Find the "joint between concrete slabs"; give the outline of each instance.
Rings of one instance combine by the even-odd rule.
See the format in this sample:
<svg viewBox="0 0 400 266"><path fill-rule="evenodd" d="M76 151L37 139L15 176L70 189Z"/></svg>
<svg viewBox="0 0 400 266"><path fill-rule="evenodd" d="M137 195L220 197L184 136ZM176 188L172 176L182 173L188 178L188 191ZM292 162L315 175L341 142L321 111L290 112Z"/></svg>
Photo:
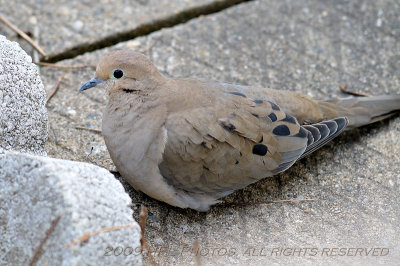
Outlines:
<svg viewBox="0 0 400 266"><path fill-rule="evenodd" d="M138 37L145 36L164 28L168 28L185 23L192 19L220 12L224 10L242 3L254 1L255 0L223 0L204 5L187 9L167 17L152 21L152 22L143 24L133 29L126 31L110 35L91 43L86 43L75 46L60 53L54 54L41 59L42 62L54 63L59 61L76 57L87 52L90 52L112 46L124 41L132 40Z"/></svg>

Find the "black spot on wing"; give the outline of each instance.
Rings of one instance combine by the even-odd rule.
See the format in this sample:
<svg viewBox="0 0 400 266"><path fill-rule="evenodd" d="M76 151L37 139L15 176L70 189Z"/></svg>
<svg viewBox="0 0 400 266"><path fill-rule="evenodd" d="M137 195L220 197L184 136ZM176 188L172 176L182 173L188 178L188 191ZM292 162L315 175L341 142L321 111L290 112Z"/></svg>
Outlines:
<svg viewBox="0 0 400 266"><path fill-rule="evenodd" d="M263 100L258 99L254 99L253 102L257 104L259 104L263 103Z"/></svg>
<svg viewBox="0 0 400 266"><path fill-rule="evenodd" d="M229 94L240 96L246 98L246 95L244 93L238 92L226 92Z"/></svg>
<svg viewBox="0 0 400 266"><path fill-rule="evenodd" d="M295 118L287 114L286 113L286 117L280 121L284 121L292 124L296 124L297 122Z"/></svg>
<svg viewBox="0 0 400 266"><path fill-rule="evenodd" d="M279 111L280 110L279 106L274 103L270 101L268 101L270 104L273 110L275 110Z"/></svg>
<svg viewBox="0 0 400 266"><path fill-rule="evenodd" d="M232 131L236 129L236 127L232 124L228 123L230 124L223 124L223 128L229 131Z"/></svg>
<svg viewBox="0 0 400 266"><path fill-rule="evenodd" d="M219 119L218 122L224 129L231 132L237 128L231 123L231 121L230 123L228 119Z"/></svg>
<svg viewBox="0 0 400 266"><path fill-rule="evenodd" d="M123 88L122 90L127 93L133 93L139 90L129 89Z"/></svg>
<svg viewBox="0 0 400 266"><path fill-rule="evenodd" d="M275 122L277 119L277 117L275 113L272 113L267 116L272 120L270 121Z"/></svg>
<svg viewBox="0 0 400 266"><path fill-rule="evenodd" d="M276 126L273 130L273 134L280 136L286 136L290 135L290 131L288 127L285 125L280 125Z"/></svg>
<svg viewBox="0 0 400 266"><path fill-rule="evenodd" d="M254 113L251 113L254 117L259 118L259 115Z"/></svg>
<svg viewBox="0 0 400 266"><path fill-rule="evenodd" d="M264 156L266 155L268 151L268 147L262 144L257 144L253 146L253 148L252 153L257 155Z"/></svg>

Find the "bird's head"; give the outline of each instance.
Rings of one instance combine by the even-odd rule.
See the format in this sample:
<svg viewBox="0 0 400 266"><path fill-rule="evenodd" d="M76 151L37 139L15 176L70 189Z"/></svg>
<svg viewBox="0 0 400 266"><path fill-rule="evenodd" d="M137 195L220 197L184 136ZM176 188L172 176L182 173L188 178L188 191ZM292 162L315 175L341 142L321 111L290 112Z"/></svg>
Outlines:
<svg viewBox="0 0 400 266"><path fill-rule="evenodd" d="M149 60L147 57L140 53L129 50L116 50L101 57L96 69L95 77L82 85L79 91L83 91L94 87L101 83L105 83L107 90L109 94L116 93L130 93L143 90L145 88L150 88L161 82L165 78Z"/></svg>

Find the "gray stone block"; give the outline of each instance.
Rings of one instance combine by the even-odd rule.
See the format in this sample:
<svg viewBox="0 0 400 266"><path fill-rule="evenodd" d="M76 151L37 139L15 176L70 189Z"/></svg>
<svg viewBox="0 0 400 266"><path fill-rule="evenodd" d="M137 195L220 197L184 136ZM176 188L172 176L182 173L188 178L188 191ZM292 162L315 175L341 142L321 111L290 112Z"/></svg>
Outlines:
<svg viewBox="0 0 400 266"><path fill-rule="evenodd" d="M93 165L11 152L7 152L0 157L0 265L27 265L34 260L40 265L141 265L140 242L140 229L137 223L132 219L132 211L129 207L131 200L124 190L121 184L107 170ZM123 229L100 232L91 236L88 240L66 246L79 237L102 229L123 226ZM36 250L44 242L39 252ZM53 226L53 232L48 231Z"/></svg>
<svg viewBox="0 0 400 266"><path fill-rule="evenodd" d="M16 42L12 42L0 35L0 149L9 150L13 150L41 155L45 155L44 146L47 139L47 132L48 118L46 106L46 94L41 80L39 76L38 68L32 63L32 59L24 52Z"/></svg>

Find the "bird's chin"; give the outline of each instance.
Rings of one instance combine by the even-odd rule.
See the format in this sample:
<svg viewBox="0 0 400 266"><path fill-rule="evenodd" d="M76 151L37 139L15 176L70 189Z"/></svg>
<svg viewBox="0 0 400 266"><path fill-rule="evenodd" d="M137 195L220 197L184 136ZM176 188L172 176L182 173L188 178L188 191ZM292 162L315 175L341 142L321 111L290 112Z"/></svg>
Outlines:
<svg viewBox="0 0 400 266"><path fill-rule="evenodd" d="M108 82L104 83L104 87L106 94L106 95L110 97L111 95L119 92L119 87L115 82L111 81L112 82Z"/></svg>

